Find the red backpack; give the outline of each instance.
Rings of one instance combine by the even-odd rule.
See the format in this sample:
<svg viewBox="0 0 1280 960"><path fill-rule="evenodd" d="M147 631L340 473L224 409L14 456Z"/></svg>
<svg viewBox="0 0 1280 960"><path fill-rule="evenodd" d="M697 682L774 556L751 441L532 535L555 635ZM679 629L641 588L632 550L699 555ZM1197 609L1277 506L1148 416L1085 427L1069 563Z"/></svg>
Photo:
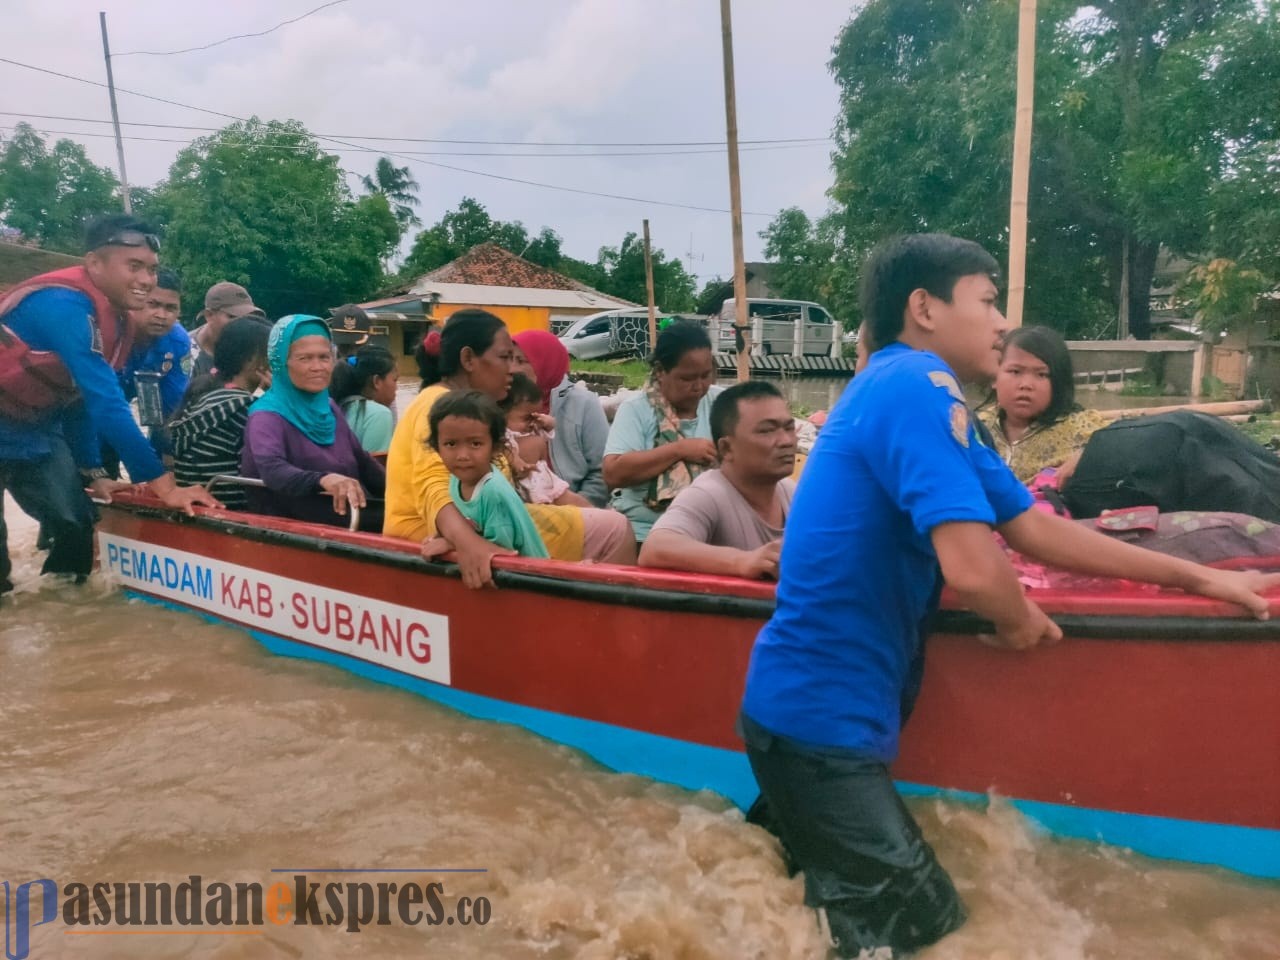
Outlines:
<svg viewBox="0 0 1280 960"><path fill-rule="evenodd" d="M0 322L0 418L26 423L37 422L45 418L53 411L74 402L78 394L68 371L58 356L54 352L33 350L4 324Z"/></svg>
<svg viewBox="0 0 1280 960"><path fill-rule="evenodd" d="M61 359L52 351L34 350L0 321L0 418L23 423L36 423L80 399L75 384ZM42 289L57 288L71 289L88 296L95 308L90 320L94 330L95 344L100 343L103 356L116 370L121 367L131 348L127 327L120 319L106 298L90 281L84 267L76 266L34 277L10 291L0 302L0 319L12 311L30 294Z"/></svg>

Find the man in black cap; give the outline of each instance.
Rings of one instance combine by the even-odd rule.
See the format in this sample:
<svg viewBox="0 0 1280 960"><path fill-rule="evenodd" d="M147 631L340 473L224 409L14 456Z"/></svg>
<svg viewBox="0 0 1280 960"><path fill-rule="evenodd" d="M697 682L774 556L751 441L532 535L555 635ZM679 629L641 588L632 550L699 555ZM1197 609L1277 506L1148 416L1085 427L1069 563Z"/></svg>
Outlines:
<svg viewBox="0 0 1280 960"><path fill-rule="evenodd" d="M356 304L346 304L331 311L331 316L328 322L332 331L338 359L341 361L355 355L358 348L370 342L371 320L366 311Z"/></svg>
<svg viewBox="0 0 1280 960"><path fill-rule="evenodd" d="M223 329L233 320L243 316L254 315L266 320L266 313L254 304L248 292L243 286L227 281L222 281L211 286L205 295L204 308L196 318L204 322L191 334L192 368L192 378L210 373L214 367L212 354Z"/></svg>

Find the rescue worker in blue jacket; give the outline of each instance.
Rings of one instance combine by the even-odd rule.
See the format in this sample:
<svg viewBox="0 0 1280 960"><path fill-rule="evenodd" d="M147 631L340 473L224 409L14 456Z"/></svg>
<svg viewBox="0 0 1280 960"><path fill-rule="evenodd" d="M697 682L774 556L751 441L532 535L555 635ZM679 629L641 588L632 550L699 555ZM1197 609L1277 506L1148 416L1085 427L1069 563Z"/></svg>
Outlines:
<svg viewBox="0 0 1280 960"><path fill-rule="evenodd" d="M179 488L134 420L117 375L129 353L128 311L143 309L155 283L159 242L150 227L128 215L116 215L92 221L86 231L86 253L83 265L43 275L24 282L0 299L0 321L5 327L0 364L17 373L0 381L0 486L48 532L52 545L42 572L66 574L81 580L91 571L94 510L84 490L88 485L97 497L108 499L116 487L101 468L100 441L118 450L133 482L146 484L165 505L190 511L194 504L217 506L217 501L201 488ZM10 568L7 544L0 542L0 588L8 582Z"/></svg>
<svg viewBox="0 0 1280 960"><path fill-rule="evenodd" d="M190 334L178 323L181 310L181 290L179 277L171 269L159 267L155 284L142 311L135 311L129 315L134 344L119 378L127 400L139 400L139 411L142 424L149 428L153 448L163 459L172 455L165 424L178 409L189 385L192 363ZM109 457L104 449L104 462Z"/></svg>

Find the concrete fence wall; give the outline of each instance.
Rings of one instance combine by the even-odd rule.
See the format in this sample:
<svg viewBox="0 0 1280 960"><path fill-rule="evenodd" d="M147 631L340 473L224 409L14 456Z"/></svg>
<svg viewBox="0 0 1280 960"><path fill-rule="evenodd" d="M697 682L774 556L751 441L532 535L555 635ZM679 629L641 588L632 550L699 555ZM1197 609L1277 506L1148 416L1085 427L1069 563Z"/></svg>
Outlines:
<svg viewBox="0 0 1280 960"><path fill-rule="evenodd" d="M1205 346L1197 341L1165 340L1127 341L1069 341L1068 346L1078 383L1098 382L1109 372L1114 375L1105 378L1110 382L1120 378L1116 374L1122 371L1125 378L1133 376L1135 371L1147 378L1163 384L1170 395L1199 397L1207 359Z"/></svg>
<svg viewBox="0 0 1280 960"><path fill-rule="evenodd" d="M1280 341L1264 341L1250 345L1248 349L1243 389L1243 393L1246 398L1269 397L1275 400L1280 399Z"/></svg>

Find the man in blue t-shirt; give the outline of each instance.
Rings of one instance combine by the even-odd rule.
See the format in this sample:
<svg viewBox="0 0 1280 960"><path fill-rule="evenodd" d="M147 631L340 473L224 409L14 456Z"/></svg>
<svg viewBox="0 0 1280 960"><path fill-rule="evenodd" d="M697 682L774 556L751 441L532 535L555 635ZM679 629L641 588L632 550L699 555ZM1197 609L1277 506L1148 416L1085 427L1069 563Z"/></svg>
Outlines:
<svg viewBox="0 0 1280 960"><path fill-rule="evenodd" d="M138 399L141 423L149 428L152 447L162 458L169 455L170 449L165 424L179 407L188 387L193 363L190 335L178 322L181 309L181 287L177 273L161 266L157 272L156 284L149 295L144 308L131 314L130 320L134 341L133 348L120 375L120 383L128 400ZM103 449L104 466L111 472L109 449Z"/></svg>
<svg viewBox="0 0 1280 960"><path fill-rule="evenodd" d="M994 526L1016 550L1044 562L1100 575L1145 580L1235 602L1264 618L1269 604L1257 592L1280 584L1280 576L1222 572L1129 546L1032 507L1029 493L976 433L959 384L993 380L1007 323L997 307L996 262L975 243L935 234L900 237L877 250L863 270L862 308L873 355L834 407L810 456L793 502L782 552L776 611L757 638L750 662L740 720L745 746L763 796L752 816L777 831L792 862L805 873L807 903L824 909L841 955L884 946L900 953L924 947L964 923L960 898L893 787L888 771L922 677L924 622L933 610L944 579L967 607L994 624L995 643L1024 650L1060 639L1062 631L1025 595L1008 560L990 532Z"/></svg>

